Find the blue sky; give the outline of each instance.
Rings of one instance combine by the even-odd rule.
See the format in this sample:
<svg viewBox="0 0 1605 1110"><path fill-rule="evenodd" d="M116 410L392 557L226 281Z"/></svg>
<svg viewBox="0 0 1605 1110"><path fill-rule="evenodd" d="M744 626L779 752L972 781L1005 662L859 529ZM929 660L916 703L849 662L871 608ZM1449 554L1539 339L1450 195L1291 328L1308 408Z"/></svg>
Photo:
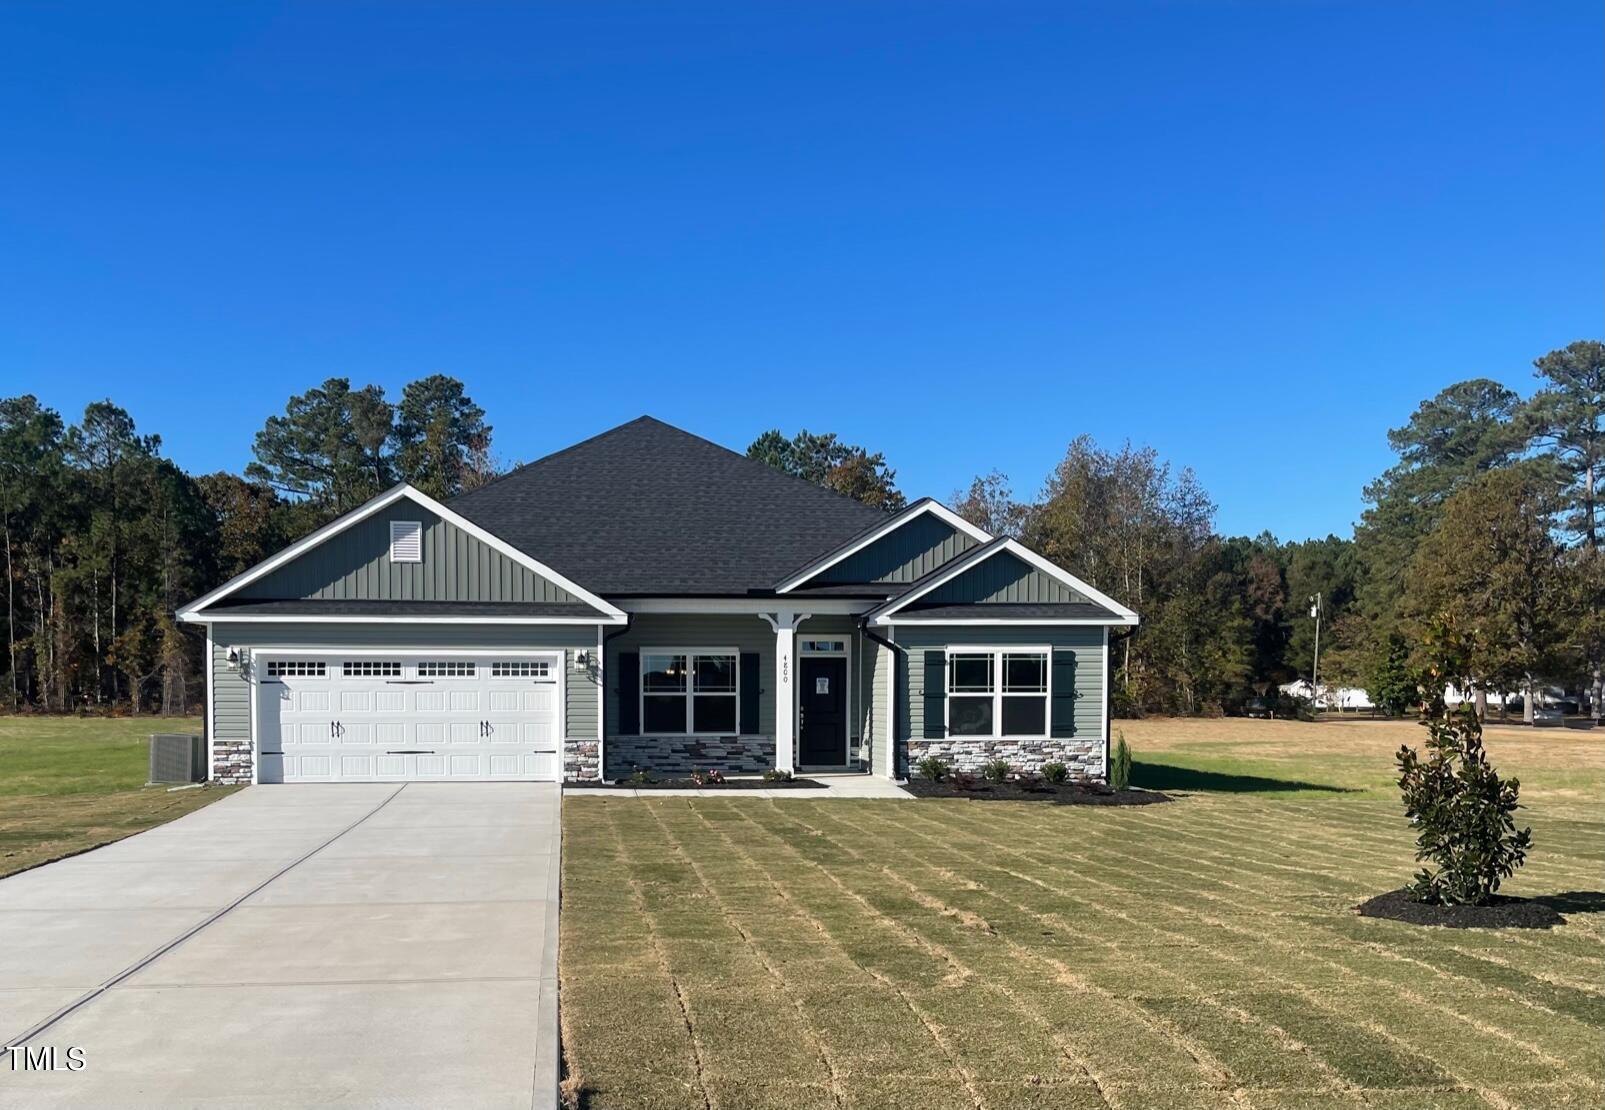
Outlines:
<svg viewBox="0 0 1605 1110"><path fill-rule="evenodd" d="M1383 432L1445 383L1481 374L1530 390L1532 357L1602 331L1602 18L1599 4L665 4L457 4L160 5L6 4L0 18L0 393L33 392L68 415L109 394L191 471L243 467L253 433L288 397L334 374L388 387L435 371L459 375L491 416L500 455L527 460L646 411L739 449L764 427L827 429L886 452L908 494L942 495L995 466L1030 494L1076 434L1146 443L1195 470L1219 503L1224 532L1345 533L1361 507L1360 486L1390 462Z"/></svg>

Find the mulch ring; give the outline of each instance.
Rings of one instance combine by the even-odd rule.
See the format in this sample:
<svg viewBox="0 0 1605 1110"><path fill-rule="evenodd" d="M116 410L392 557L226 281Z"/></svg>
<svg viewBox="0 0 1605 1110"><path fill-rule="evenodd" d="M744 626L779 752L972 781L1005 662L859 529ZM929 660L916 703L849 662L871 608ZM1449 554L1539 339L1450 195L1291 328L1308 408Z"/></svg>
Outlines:
<svg viewBox="0 0 1605 1110"><path fill-rule="evenodd" d="M626 779L619 779L612 782L596 781L573 782L564 784L564 790L584 789L597 790L627 789L632 790L680 790L693 789L711 792L788 789L827 789L826 784L799 776L788 780L765 781L760 778L740 777L728 777L724 783L699 785L688 778L676 778L656 779L649 782L636 782Z"/></svg>
<svg viewBox="0 0 1605 1110"><path fill-rule="evenodd" d="M1404 888L1373 897L1355 908L1360 916L1387 919L1418 925L1458 928L1507 928L1546 929L1566 923L1566 918L1552 906L1543 902L1496 895L1488 905L1435 905L1412 900Z"/></svg>
<svg viewBox="0 0 1605 1110"><path fill-rule="evenodd" d="M1039 801L1062 805L1091 805L1112 806L1145 805L1171 801L1172 797L1156 791L1133 789L1118 791L1097 784L1066 783L1057 785L1039 781L1027 783L1012 781L997 783L982 780L968 781L947 779L937 782L915 778L908 782L904 788L908 793L920 798L963 798L981 801Z"/></svg>

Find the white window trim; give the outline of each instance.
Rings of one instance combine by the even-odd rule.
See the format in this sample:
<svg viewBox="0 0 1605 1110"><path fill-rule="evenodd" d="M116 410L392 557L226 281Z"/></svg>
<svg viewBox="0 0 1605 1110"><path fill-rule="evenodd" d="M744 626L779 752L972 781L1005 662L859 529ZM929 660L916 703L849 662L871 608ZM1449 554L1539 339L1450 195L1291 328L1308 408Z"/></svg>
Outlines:
<svg viewBox="0 0 1605 1110"><path fill-rule="evenodd" d="M738 648L721 646L675 647L642 646L638 650L637 686L638 690L638 727L642 736L709 738L746 735L740 731L743 690L741 686L741 652ZM690 727L694 722L694 706L692 700L696 695L694 688L695 656L734 656L736 689L733 695L721 691L709 693L703 696L733 696L736 704L735 727L732 731L692 731ZM652 695L664 697L681 696L686 700L687 731L647 730L645 720L645 699L648 695L644 683L646 657L650 655L684 655L687 659L686 688L683 694L659 693Z"/></svg>
<svg viewBox="0 0 1605 1110"><path fill-rule="evenodd" d="M950 726L950 703L953 696L951 677L951 664L953 655L990 655L993 659L993 730L991 734L966 734L956 738L963 740L1029 741L1050 739L1052 735L1053 681L1053 646L1039 645L947 645L944 661L944 735L950 740L955 738ZM1045 698L1044 732L1040 734L1003 734L1002 698L1010 696ZM1004 656L1010 654L1039 654L1044 656L1045 691L1005 693ZM981 692L961 692L958 697L985 697Z"/></svg>

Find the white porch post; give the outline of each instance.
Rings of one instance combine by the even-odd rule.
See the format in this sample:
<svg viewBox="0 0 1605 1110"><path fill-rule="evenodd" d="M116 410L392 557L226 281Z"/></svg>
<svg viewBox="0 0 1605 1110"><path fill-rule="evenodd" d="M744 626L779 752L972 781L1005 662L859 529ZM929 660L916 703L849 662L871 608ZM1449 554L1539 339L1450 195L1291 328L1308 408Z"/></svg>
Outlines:
<svg viewBox="0 0 1605 1110"><path fill-rule="evenodd" d="M760 614L776 633L774 689L775 693L775 766L784 771L795 771L796 733L796 701L794 680L796 668L795 635L797 627L809 614L782 610L773 613Z"/></svg>

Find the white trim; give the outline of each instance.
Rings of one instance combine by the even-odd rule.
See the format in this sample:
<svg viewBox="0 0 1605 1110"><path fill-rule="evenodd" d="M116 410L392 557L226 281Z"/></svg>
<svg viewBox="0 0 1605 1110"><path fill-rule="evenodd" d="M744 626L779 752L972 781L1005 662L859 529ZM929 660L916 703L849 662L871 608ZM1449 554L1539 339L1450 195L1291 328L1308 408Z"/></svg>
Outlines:
<svg viewBox="0 0 1605 1110"><path fill-rule="evenodd" d="M604 626L599 623L597 627L597 646L593 664L596 686L596 734L598 765L597 770L598 780L605 780L605 691L607 676L605 665L605 641ZM567 726L566 705L565 707L565 731Z"/></svg>
<svg viewBox="0 0 1605 1110"><path fill-rule="evenodd" d="M929 513L981 543L989 542L993 536L934 500L927 498L890 517L885 523L846 546L829 553L795 574L776 587L776 593L785 594L920 516Z"/></svg>
<svg viewBox="0 0 1605 1110"><path fill-rule="evenodd" d="M206 671L206 695L205 718L207 741L207 780L212 780L215 774L215 744L216 740L214 659L215 651L211 625L207 624L205 628Z"/></svg>
<svg viewBox="0 0 1605 1110"><path fill-rule="evenodd" d="M1096 626L1100 627L1119 626L1131 623L1126 621L1094 618L923 618L912 616L886 617L872 623L880 627L902 625L907 627L926 626L1080 626Z"/></svg>
<svg viewBox="0 0 1605 1110"><path fill-rule="evenodd" d="M948 741L955 738L950 725L950 701L953 696L951 664L953 654L988 655L993 659L993 689L989 692L993 702L993 732L989 734L964 734L960 740L1007 740L1046 741L1052 739L1053 669L1054 646L1050 645L976 645L950 644L945 647L944 665L946 670L944 677L943 734ZM1040 655L1044 657L1044 691L1017 692L1016 697L1040 697L1044 699L1044 732L1040 734L1007 734L1003 733L1002 704L1005 695L1005 668L1003 657L1008 654ZM986 696L981 691L960 691L957 696L964 697Z"/></svg>
<svg viewBox="0 0 1605 1110"><path fill-rule="evenodd" d="M894 645L888 652L887 685L887 778L892 781L897 781L896 769L897 743L896 726L897 685L899 658L899 653L895 645L895 628L888 628L885 639Z"/></svg>
<svg viewBox="0 0 1605 1110"><path fill-rule="evenodd" d="M253 652L265 652L275 656L330 656L361 654L374 658L394 656L415 656L424 658L443 657L516 657L564 655L566 665L566 647L512 648L443 649L432 647L398 647L373 645L300 647L260 644L252 646Z"/></svg>
<svg viewBox="0 0 1605 1110"><path fill-rule="evenodd" d="M404 498L410 500L604 613L621 621L624 615L621 610L410 485L400 483L225 583L179 611L180 620L197 620L201 611L218 600L253 582L335 535Z"/></svg>
<svg viewBox="0 0 1605 1110"><path fill-rule="evenodd" d="M737 647L715 646L682 647L641 646L637 648L638 662L637 684L639 735L647 737L674 737L707 738L750 735L740 732L743 693L741 686L741 652ZM687 731L680 732L647 729L645 723L644 700L648 695L644 685L645 659L649 655L684 655L687 660L685 691L680 695L686 702ZM734 729L727 731L688 731L694 722L695 672L695 656L733 656L736 688L734 696L736 711ZM731 696L725 691L715 691L706 696ZM661 693L657 696L677 696L671 693Z"/></svg>
<svg viewBox="0 0 1605 1110"><path fill-rule="evenodd" d="M996 542L989 552L977 559L956 558L948 566L933 573L927 582L873 610L868 616L869 623L876 625L885 623L887 618L949 581L1006 551L1092 601L1109 609L1116 617L1110 620L1084 619L1080 621L1043 621L1049 624L1069 624L1073 623L1131 625L1138 624L1138 615L1013 539L1005 538ZM1000 623L1021 623L998 618L989 618ZM953 621L937 620L930 623L957 623Z"/></svg>
<svg viewBox="0 0 1605 1110"><path fill-rule="evenodd" d="M630 613L741 614L763 615L775 613L777 605L796 606L803 603L812 614L856 615L883 603L873 599L809 598L628 598L619 600L617 604Z"/></svg>
<svg viewBox="0 0 1605 1110"><path fill-rule="evenodd" d="M1110 704L1111 677L1110 670L1110 650L1109 631L1106 625L1103 634L1103 661L1102 684L1103 688L1101 704L1102 712L1102 730L1103 736L1102 771L1106 785L1108 780L1111 735Z"/></svg>
<svg viewBox="0 0 1605 1110"><path fill-rule="evenodd" d="M800 632L795 649L797 658L799 681L793 684L793 720L800 726L800 713L801 690L800 674L803 658L844 658L846 662L846 713L844 743L846 761L840 764L810 764L805 766L812 770L849 770L854 769L852 757L852 740L855 711L851 700L855 689L852 672L854 655L852 638L845 634L824 633L806 642L816 642L820 640L839 640L843 645L843 649L830 651L804 650ZM797 727L797 766L804 766L800 760L800 727Z"/></svg>
<svg viewBox="0 0 1605 1110"><path fill-rule="evenodd" d="M336 615L229 614L226 609L180 616L184 620L199 623L229 623L394 624L449 624L582 625L604 624L615 625L626 623L623 616L600 621L595 617L512 617L462 616Z"/></svg>

